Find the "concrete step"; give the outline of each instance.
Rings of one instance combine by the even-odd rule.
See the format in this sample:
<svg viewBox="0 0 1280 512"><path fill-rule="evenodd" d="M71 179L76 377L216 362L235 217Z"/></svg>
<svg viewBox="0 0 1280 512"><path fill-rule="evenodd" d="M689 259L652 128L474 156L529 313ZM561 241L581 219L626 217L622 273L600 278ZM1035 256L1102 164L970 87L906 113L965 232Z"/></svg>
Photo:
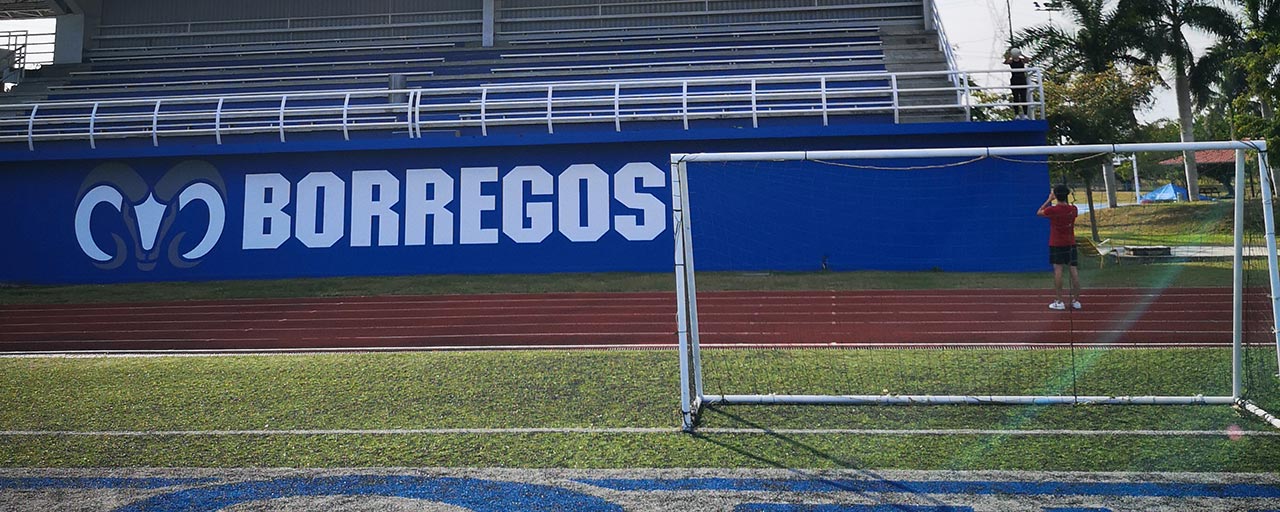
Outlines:
<svg viewBox="0 0 1280 512"><path fill-rule="evenodd" d="M944 62L896 63L885 63L886 69L890 72L899 73L929 71L943 71L947 70L948 65Z"/></svg>
<svg viewBox="0 0 1280 512"><path fill-rule="evenodd" d="M922 106L935 105L940 107L955 108L962 108L957 106L958 101L956 95L944 95L940 96L930 95L922 95L900 94L898 100L899 105L906 106Z"/></svg>
<svg viewBox="0 0 1280 512"><path fill-rule="evenodd" d="M941 122L965 122L966 118L962 112L958 113L950 113L943 111L935 113L927 111L915 111L917 112L905 113L900 114L898 119L900 123L918 123Z"/></svg>
<svg viewBox="0 0 1280 512"><path fill-rule="evenodd" d="M892 72L931 71L941 71L947 69L945 54L938 48L938 34L933 31L927 31L920 27L895 26L897 27L887 27L880 32L884 49L886 69Z"/></svg>
<svg viewBox="0 0 1280 512"><path fill-rule="evenodd" d="M888 66L913 67L932 66L931 70L944 70L948 67L945 58L938 58L932 55L917 55L905 57L900 56L890 59L885 59L884 64Z"/></svg>
<svg viewBox="0 0 1280 512"><path fill-rule="evenodd" d="M896 26L882 29L881 34L884 49L886 69L891 72L900 73L949 70L945 55L938 45L938 34L933 31L927 31L918 26ZM907 89L899 94L898 101L899 105L912 107L937 106L933 108L907 110L899 112L899 123L950 122L963 122L967 119L962 108L958 107L955 93L950 91L929 91L913 92L908 89L930 88L948 88L954 86L946 75L906 77L899 79L899 87Z"/></svg>
<svg viewBox="0 0 1280 512"><path fill-rule="evenodd" d="M955 87L955 85L949 76L941 73L918 76L914 75L898 77L898 82L900 87L907 88Z"/></svg>

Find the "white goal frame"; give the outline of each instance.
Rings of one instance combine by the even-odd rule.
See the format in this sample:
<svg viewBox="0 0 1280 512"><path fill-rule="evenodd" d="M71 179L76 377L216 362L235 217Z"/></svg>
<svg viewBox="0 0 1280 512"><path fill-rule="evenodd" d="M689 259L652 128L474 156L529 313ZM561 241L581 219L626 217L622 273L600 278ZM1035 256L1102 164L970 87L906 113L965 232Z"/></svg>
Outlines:
<svg viewBox="0 0 1280 512"><path fill-rule="evenodd" d="M676 277L682 429L692 432L702 406L720 404L857 405L862 404L898 405L967 404L1039 405L1058 404L1177 405L1201 404L1253 406L1242 400L1243 316L1243 259L1244 201L1235 201L1233 285L1232 394L1228 396L1117 396L967 395L756 395L705 394L703 387L688 185L688 162L845 160L852 159L923 158L974 158L986 156L1035 156L1166 151L1235 150L1235 198L1245 196L1245 151L1257 151L1261 191L1271 190L1265 141L1254 141L1214 141L1183 143L1113 144L1084 145L822 151L751 152L672 154L670 159L674 241L674 268ZM1280 277L1277 273L1276 237L1271 195L1263 193L1264 221L1273 318L1278 357L1280 362Z"/></svg>

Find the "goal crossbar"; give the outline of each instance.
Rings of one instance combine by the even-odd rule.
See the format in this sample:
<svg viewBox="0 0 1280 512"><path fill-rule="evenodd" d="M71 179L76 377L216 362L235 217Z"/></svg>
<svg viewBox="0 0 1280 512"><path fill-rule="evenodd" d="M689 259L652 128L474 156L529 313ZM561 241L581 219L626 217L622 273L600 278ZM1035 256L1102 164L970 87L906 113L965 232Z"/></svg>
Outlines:
<svg viewBox="0 0 1280 512"><path fill-rule="evenodd" d="M1271 190L1265 141L1254 141L1212 141L1181 143L1101 144L1086 145L853 150L699 153L677 153L670 156L673 223L675 239L674 266L676 277L678 318L677 331L681 394L682 428L688 432L694 430L701 407L714 404L843 405L930 405L953 404L1043 405L1060 404L1157 405L1208 405L1247 404L1242 398L1243 310L1244 200L1236 200L1234 206L1232 338L1232 396L1070 396L1016 395L780 395L774 394L706 395L703 388L690 211L687 164L693 162L774 161L809 161L908 158L960 158L1068 155L1168 151L1235 150L1235 198L1245 198L1245 151L1257 151L1260 190ZM1280 365L1280 291L1280 276L1277 272L1277 248L1271 194L1263 193L1262 198L1273 330Z"/></svg>

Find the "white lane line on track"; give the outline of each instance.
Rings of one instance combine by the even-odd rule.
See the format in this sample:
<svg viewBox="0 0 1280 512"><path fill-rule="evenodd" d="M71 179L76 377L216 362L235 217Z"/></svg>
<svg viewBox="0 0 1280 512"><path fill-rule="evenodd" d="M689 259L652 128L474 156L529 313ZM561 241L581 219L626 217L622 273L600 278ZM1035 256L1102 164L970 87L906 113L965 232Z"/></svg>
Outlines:
<svg viewBox="0 0 1280 512"><path fill-rule="evenodd" d="M465 307L414 308L396 307L385 308L311 309L282 308L277 310L268 308L236 309L213 311L187 310L177 312L156 308L137 307L119 311L107 310L71 309L46 312L18 311L3 311L9 323L38 320L63 321L73 319L172 318L175 314L196 315L209 318L256 316L289 316L396 314L406 314L424 318L461 318L491 315L496 312L518 316L537 316L550 314L605 314L617 316L648 315L666 315L674 312L674 305L658 306L535 306L516 308L491 307L487 308ZM968 303L960 305L917 303L881 303L871 305L774 304L762 303L746 306L704 305L700 308L702 314L730 315L791 314L832 315L967 315L988 313L1053 315L1039 303ZM1230 304L1214 303L1149 304L1150 313L1167 315L1172 314L1230 314ZM1078 313L1085 316L1124 314L1133 309L1131 304L1105 304L1089 303L1089 309ZM1260 302L1256 307L1269 306Z"/></svg>
<svg viewBox="0 0 1280 512"><path fill-rule="evenodd" d="M614 318L657 318L664 321L673 316L670 311L642 311L606 312L578 309L561 313L542 310L529 313L514 313L507 310L483 310L470 314L445 314L432 310L424 311L390 309L371 311L228 312L204 314L197 318L174 319L173 314L160 313L112 314L80 314L39 317L32 316L16 321L5 321L4 326L47 325L51 319L60 323L70 320L93 320L87 323L106 325L135 323L156 317L164 324L226 322L220 317L232 317L239 322L257 323L286 321L295 322L376 320L383 321L406 321L484 319L500 314L502 318L527 318L608 316ZM1035 319L1066 320L1068 316L1077 317L1076 321L1111 321L1130 311L1092 309L1087 312L1080 311L1066 314L1041 308L1017 310L1000 309L978 310L923 310L901 311L865 310L849 311L813 310L790 312L779 312L772 308L762 307L757 310L739 311L723 311L712 308L700 311L700 315L719 319L744 317L753 319L778 317L789 318L815 317L820 318L843 317L871 317L898 316L921 317L953 317L970 318L976 315L992 315L1000 318L971 320L967 322L1000 322L1007 323L1025 321L1029 318L1000 320L1012 316L1028 317ZM1144 316L1156 316L1195 315L1199 317L1179 321L1221 321L1218 316L1230 318L1230 309L1208 310L1202 309L1171 309L1149 310ZM967 320L911 320L915 322L965 322ZM770 323L794 323L784 321L766 320ZM883 320L887 322L903 323L908 321ZM41 323L32 320L47 319ZM566 323L562 320L550 323Z"/></svg>
<svg viewBox="0 0 1280 512"><path fill-rule="evenodd" d="M675 322L593 322L584 320L579 322L456 324L417 324L386 325L371 327L366 325L356 326L324 325L322 330L311 326L246 325L232 328L206 328L199 331L206 335L217 333L277 333L355 331L395 331L412 330L422 332L417 337L429 338L446 337L513 336L582 336L651 335L672 334ZM911 329L910 333L927 334L1030 334L1043 335L1050 331L1043 329L990 329L993 325L1008 324L1023 327L1029 321L921 321L903 320L899 321L743 322L702 322L701 334L705 336L732 335L794 335L781 327L816 327L952 325L975 325L987 327L983 329L923 330ZM1143 328L1111 329L1076 328L1072 331L1078 334L1102 334L1125 333L1150 334L1160 333L1175 334L1230 334L1223 330L1210 327L1230 322L1217 320L1191 320L1168 329ZM49 334L72 335L91 335L155 333L183 331L182 327L167 327L162 325L131 329L93 329L71 328L52 330L29 330L22 332L8 332L11 336ZM461 330L506 330L533 327L547 329L601 327L648 328L642 331L624 330L579 331L571 332L540 330L532 332L455 332ZM840 334L852 332L848 328L816 331L825 334ZM1077 323L1110 325L1113 321L1092 321L1076 320ZM738 328L732 331L713 330L712 326L721 325ZM1138 321L1133 324L1163 323L1156 321ZM454 331L442 333L430 332L439 330ZM283 322L275 321L267 324L278 324Z"/></svg>
<svg viewBox="0 0 1280 512"><path fill-rule="evenodd" d="M178 436L280 436L361 435L493 435L550 434L677 434L683 432L677 428L630 427L598 428L565 428L449 428L427 429L305 429L189 430L125 431L9 430L0 432L0 437L59 436L90 437L155 437ZM1210 437L1280 437L1279 431L1215 430L1164 430L1146 429L1136 430L994 429L772 429L750 428L698 428L696 432L707 434L811 435L947 436L952 435L1039 436L1077 436Z"/></svg>
<svg viewBox="0 0 1280 512"><path fill-rule="evenodd" d="M183 349L129 350L80 350L68 352L48 351L12 351L0 352L0 358L101 358L124 357L209 357L301 355L361 352L422 352L447 351L539 350L676 350L675 344L579 344L575 345L499 345L485 346L463 345L459 346L353 347L240 349ZM939 343L831 343L794 343L772 344L750 343L701 343L702 348L759 350L809 348L863 350L893 349L946 350L992 349L997 350L1021 350L1066 349L1069 345L1060 343L1030 343L1020 342L998 343L974 342ZM1075 343L1076 348L1093 348L1115 350L1139 350L1173 348L1222 348L1231 346L1230 342L1199 342L1195 343ZM1247 344L1251 346L1270 346L1270 341Z"/></svg>

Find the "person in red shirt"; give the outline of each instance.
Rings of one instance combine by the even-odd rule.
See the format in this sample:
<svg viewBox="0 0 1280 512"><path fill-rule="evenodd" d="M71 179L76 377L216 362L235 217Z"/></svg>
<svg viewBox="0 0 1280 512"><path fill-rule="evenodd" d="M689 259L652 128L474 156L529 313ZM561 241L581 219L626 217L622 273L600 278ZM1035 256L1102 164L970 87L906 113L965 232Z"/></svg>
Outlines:
<svg viewBox="0 0 1280 512"><path fill-rule="evenodd" d="M1079 210L1067 200L1071 190L1063 184L1053 188L1048 198L1037 211L1037 215L1048 218L1050 222L1049 253L1049 260L1054 270L1055 300L1048 305L1051 310L1066 310L1066 305L1062 300L1063 273L1064 267L1069 267L1071 284L1070 306L1074 309L1082 309L1079 300L1080 287L1078 271L1078 253L1074 231L1074 225ZM1057 205L1051 204L1056 200Z"/></svg>

